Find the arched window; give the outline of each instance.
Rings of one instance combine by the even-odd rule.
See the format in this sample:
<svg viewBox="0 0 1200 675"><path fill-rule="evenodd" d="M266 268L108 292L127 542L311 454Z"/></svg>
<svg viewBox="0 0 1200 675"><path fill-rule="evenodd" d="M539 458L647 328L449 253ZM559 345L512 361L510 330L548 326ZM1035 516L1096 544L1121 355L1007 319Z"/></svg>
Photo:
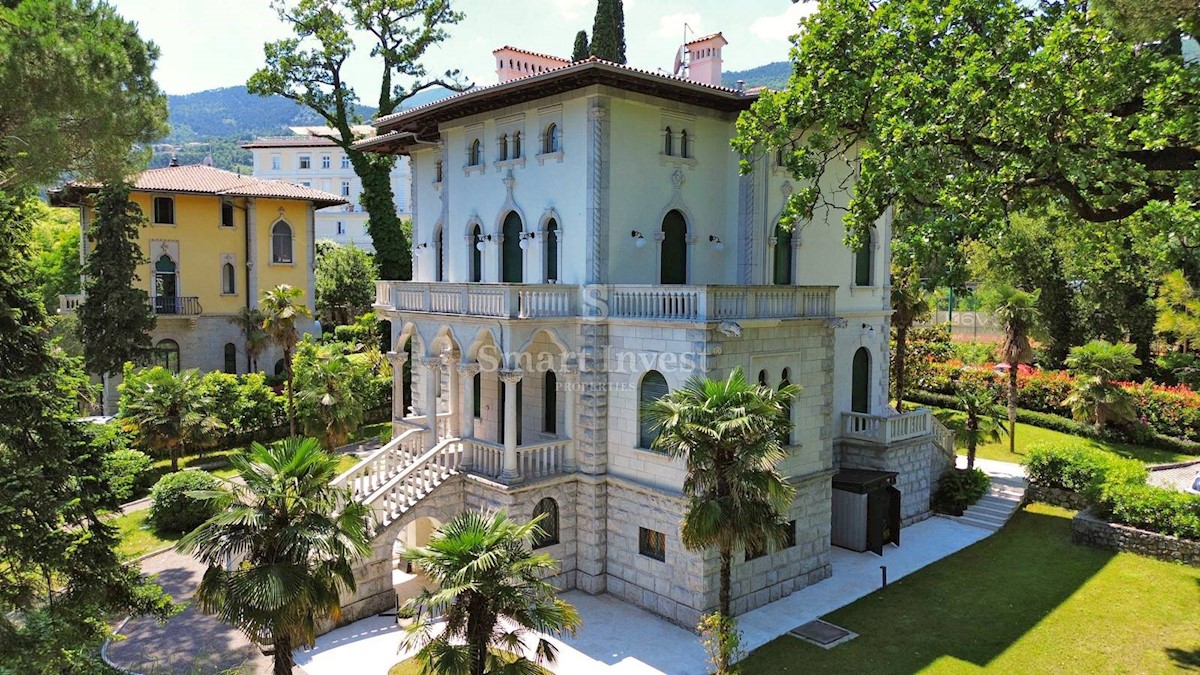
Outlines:
<svg viewBox="0 0 1200 675"><path fill-rule="evenodd" d="M855 253L855 257L854 282L856 286L869 286L873 285L873 260L874 234L872 231L867 239Z"/></svg>
<svg viewBox="0 0 1200 675"><path fill-rule="evenodd" d="M785 155L783 147L777 149L775 155L775 165L781 168L785 166Z"/></svg>
<svg viewBox="0 0 1200 675"><path fill-rule="evenodd" d="M232 295L236 292L235 275L235 271L234 266L227 262L222 265L222 294Z"/></svg>
<svg viewBox="0 0 1200 675"><path fill-rule="evenodd" d="M443 227L439 224L435 229L433 240L433 251L435 274L435 281L440 282L445 281L443 233Z"/></svg>
<svg viewBox="0 0 1200 675"><path fill-rule="evenodd" d="M681 132L680 141L680 156L687 159L690 155L690 140L688 132L684 128Z"/></svg>
<svg viewBox="0 0 1200 675"><path fill-rule="evenodd" d="M775 242L774 247L774 284L779 285L789 285L793 283L792 269L793 265L792 232L779 223L776 227L774 233Z"/></svg>
<svg viewBox="0 0 1200 675"><path fill-rule="evenodd" d="M237 358L236 347L234 343L226 343L223 348L224 366L224 372L230 374L237 374Z"/></svg>
<svg viewBox="0 0 1200 675"><path fill-rule="evenodd" d="M522 139L522 135L520 131L514 131L512 138L512 159L521 159L522 147L521 141Z"/></svg>
<svg viewBox="0 0 1200 675"><path fill-rule="evenodd" d="M293 263L293 238L291 226L285 221L279 221L273 225L271 232L272 263Z"/></svg>
<svg viewBox="0 0 1200 675"><path fill-rule="evenodd" d="M553 283L559 281L559 235L556 220L551 218L546 224L546 231L544 244L545 248L545 258L544 265L546 280L547 283Z"/></svg>
<svg viewBox="0 0 1200 675"><path fill-rule="evenodd" d="M767 374L765 370L760 370L758 374L758 384L761 386L768 386Z"/></svg>
<svg viewBox="0 0 1200 675"><path fill-rule="evenodd" d="M550 123L545 130L543 138L543 153L547 154L559 152L560 148L558 129L556 123Z"/></svg>
<svg viewBox="0 0 1200 675"><path fill-rule="evenodd" d="M687 224L682 214L677 209L668 212L664 218L662 228L664 238L661 244L660 277L660 284L687 284Z"/></svg>
<svg viewBox="0 0 1200 675"><path fill-rule="evenodd" d="M283 359L278 359L274 365L273 370L274 376L279 377L285 375L285 363Z"/></svg>
<svg viewBox="0 0 1200 675"><path fill-rule="evenodd" d="M869 383L870 379L871 357L869 350L861 346L853 355L852 372L851 411L859 413L868 413L870 409L870 390Z"/></svg>
<svg viewBox="0 0 1200 675"><path fill-rule="evenodd" d="M540 500L536 505L533 512L533 518L544 516L538 524L541 533L535 536L531 543L534 550L559 543L559 508L557 502L552 498L547 497Z"/></svg>
<svg viewBox="0 0 1200 675"><path fill-rule="evenodd" d="M650 404L668 394L669 390L665 377L657 371L650 370L643 377L639 389L639 404L638 408L639 426L639 447L649 450L658 435L652 423L647 420L646 412Z"/></svg>
<svg viewBox="0 0 1200 675"><path fill-rule="evenodd" d="M502 230L503 238L501 249L501 270L503 283L523 283L523 251L520 246L523 229L521 218L515 211L510 211L504 219Z"/></svg>
<svg viewBox="0 0 1200 675"><path fill-rule="evenodd" d="M786 430L781 434L780 441L781 445L787 446L792 444L792 408L793 402L789 401L783 405L783 412L785 417L789 424ZM785 368L782 370L779 389L784 389L790 385L790 368Z"/></svg>
<svg viewBox="0 0 1200 675"><path fill-rule="evenodd" d="M470 258L471 262L470 279L473 283L482 281L482 252L479 247L484 243L480 239L482 234L480 226L476 223L471 230L470 244Z"/></svg>
<svg viewBox="0 0 1200 675"><path fill-rule="evenodd" d="M155 348L157 365L161 366L174 373L180 373L180 348L176 341L169 339L164 339L155 344Z"/></svg>
<svg viewBox="0 0 1200 675"><path fill-rule="evenodd" d="M508 159L508 138L507 134L501 134L498 143L498 159L503 161Z"/></svg>
<svg viewBox="0 0 1200 675"><path fill-rule="evenodd" d="M482 148L481 141L478 139L474 139L469 146L468 161L468 166L478 166L483 163Z"/></svg>
<svg viewBox="0 0 1200 675"><path fill-rule="evenodd" d="M549 370L545 373L543 387L543 431L552 434L557 434L557 412L558 408L557 401L557 377L554 371Z"/></svg>
<svg viewBox="0 0 1200 675"><path fill-rule="evenodd" d="M668 156L674 156L674 139L671 127L667 126L664 131L664 154Z"/></svg>
<svg viewBox="0 0 1200 675"><path fill-rule="evenodd" d="M476 419L481 418L482 404L482 374L478 371L473 377L473 415Z"/></svg>

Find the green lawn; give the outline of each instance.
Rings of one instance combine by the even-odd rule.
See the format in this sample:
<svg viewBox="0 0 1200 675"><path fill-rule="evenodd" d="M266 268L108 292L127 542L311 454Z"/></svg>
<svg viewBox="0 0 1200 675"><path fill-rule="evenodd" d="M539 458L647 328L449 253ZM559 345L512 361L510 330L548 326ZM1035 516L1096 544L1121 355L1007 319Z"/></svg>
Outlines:
<svg viewBox="0 0 1200 675"><path fill-rule="evenodd" d="M156 532L145 522L149 514L149 510L142 510L121 515L108 522L117 527L120 539L117 549L119 555L123 558L132 558L173 545L180 537L173 535L163 535Z"/></svg>
<svg viewBox="0 0 1200 675"><path fill-rule="evenodd" d="M744 663L743 673L1020 673L1157 673L1200 669L1200 569L1124 553L1118 554L1070 544L1069 522L1072 512L1035 503L1016 515L1003 530L973 546L822 618L860 634L856 639L827 651L785 635L754 652Z"/></svg>
<svg viewBox="0 0 1200 675"><path fill-rule="evenodd" d="M1009 439L1005 436L1000 441L979 446L977 450L977 457L985 459L1019 463L1023 461L1027 455L1027 448L1032 444L1044 442L1065 442L1082 444L1086 446L1111 452L1120 456L1139 460L1148 464L1168 463L1186 461L1195 457L1156 448L1085 438L1017 422L1016 441L1016 454L1009 453ZM958 453L965 456L965 450L959 449ZM942 411L935 408L936 413Z"/></svg>

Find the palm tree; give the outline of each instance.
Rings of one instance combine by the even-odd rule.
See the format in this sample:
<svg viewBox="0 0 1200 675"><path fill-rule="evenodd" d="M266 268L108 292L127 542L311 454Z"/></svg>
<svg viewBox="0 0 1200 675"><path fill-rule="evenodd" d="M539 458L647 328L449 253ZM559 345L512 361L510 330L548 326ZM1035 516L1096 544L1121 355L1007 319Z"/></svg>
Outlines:
<svg viewBox="0 0 1200 675"><path fill-rule="evenodd" d="M553 664L558 656L555 647L544 638L537 638L534 661L530 661L521 653L521 641L531 630L556 635L573 634L582 622L574 607L557 597L555 588L546 579L557 570L551 556L531 553L532 538L541 535L540 517L522 525L509 520L503 511L493 514L471 511L462 513L438 529L423 548L407 548L402 557L421 569L438 587L436 591L427 588L406 603L404 611L416 613L417 618L406 630L403 646L418 649L417 659L424 663L424 671L448 675L481 675L494 672L541 673L540 663ZM433 616L445 619L445 629L439 633Z"/></svg>
<svg viewBox="0 0 1200 675"><path fill-rule="evenodd" d="M243 307L237 315L228 320L240 329L244 337L244 347L248 361L247 366L250 373L258 370L257 358L265 349L270 339L263 328L264 318L262 312L256 308Z"/></svg>
<svg viewBox="0 0 1200 675"><path fill-rule="evenodd" d="M292 353L298 340L296 323L297 319L311 317L311 312L301 300L303 296L303 290L286 284L282 284L264 292L260 304L263 317L263 329L273 342L282 349L286 379L287 401L290 435L296 436L296 420Z"/></svg>
<svg viewBox="0 0 1200 675"><path fill-rule="evenodd" d="M1130 420L1135 416L1130 395L1117 383L1132 375L1142 362L1135 355L1135 346L1128 343L1113 344L1103 340L1094 340L1084 345L1073 347L1066 360L1067 367L1074 379L1073 391L1064 403L1070 406L1075 417L1080 420L1092 422L1100 431L1110 422L1122 422Z"/></svg>
<svg viewBox="0 0 1200 675"><path fill-rule="evenodd" d="M122 428L134 434L140 445L152 454L170 456L172 471L177 471L179 459L191 449L202 449L211 445L220 431L226 426L220 419L209 412L213 407L211 398L204 393L201 376L198 370L190 369L176 375L164 368L157 366L135 374L131 367L126 368L118 417Z"/></svg>
<svg viewBox="0 0 1200 675"><path fill-rule="evenodd" d="M906 385L907 338L909 331L914 324L927 318L931 310L928 294L920 286L920 282L914 270L895 268L893 272L894 278L890 295L892 311L891 324L895 331L895 349L893 359L893 381L897 412L903 412L903 402Z"/></svg>
<svg viewBox="0 0 1200 675"><path fill-rule="evenodd" d="M937 413L937 417L946 427L955 432L955 445L967 450L967 469L974 469L977 446L981 443L995 442L1000 440L1003 435L1009 432L1004 423L1005 410L996 401L995 395L990 388L980 385L962 385L956 397L959 410L949 410Z"/></svg>
<svg viewBox="0 0 1200 675"><path fill-rule="evenodd" d="M348 491L329 485L337 474L338 458L322 450L315 439L290 438L269 448L254 442L245 454L231 458L245 485L231 482L227 491L196 493L195 497L216 501L222 510L176 544L177 551L193 554L208 566L195 595L199 608L236 627L256 642L274 644L274 675L291 675L293 668L292 650L314 643L318 621L338 617L341 592L355 590L352 562L370 554L370 537L367 527L369 508L350 498Z"/></svg>
<svg viewBox="0 0 1200 675"><path fill-rule="evenodd" d="M801 389L795 384L776 389L748 382L740 366L725 380L712 380L697 374L681 388L650 404L645 416L659 434L652 446L687 462L683 491L688 503L681 527L681 541L691 551L716 547L720 557L719 614L729 618L732 555L738 547L760 549L783 544L787 538L788 514L796 490L777 472L777 465L787 455L780 441L792 427L785 411ZM729 673L731 655L726 651L718 656L717 673ZM732 631L732 621L720 621L722 632ZM731 644L727 635L722 635L721 644Z"/></svg>
<svg viewBox="0 0 1200 675"><path fill-rule="evenodd" d="M326 358L319 356L312 361L309 368L303 369L298 378L299 404L306 435L323 435L326 449L331 450L345 444L349 436L361 423L363 415L363 404L354 392L352 385L355 365L344 355L339 354Z"/></svg>
<svg viewBox="0 0 1200 675"><path fill-rule="evenodd" d="M1040 296L1040 290L1028 292L1003 284L984 293L985 306L992 314L1004 329L1004 337L1000 350L1002 360L1008 364L1008 389L1007 394L1010 452L1015 454L1015 438L1019 365L1033 360L1033 349L1029 339L1030 333L1038 318L1037 304Z"/></svg>

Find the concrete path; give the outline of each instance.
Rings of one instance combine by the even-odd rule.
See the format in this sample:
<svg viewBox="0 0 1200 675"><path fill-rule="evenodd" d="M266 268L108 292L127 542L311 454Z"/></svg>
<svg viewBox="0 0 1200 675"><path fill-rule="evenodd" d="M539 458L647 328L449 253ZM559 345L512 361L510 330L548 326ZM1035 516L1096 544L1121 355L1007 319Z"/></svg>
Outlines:
<svg viewBox="0 0 1200 675"><path fill-rule="evenodd" d="M889 545L881 556L832 548L833 577L739 617L745 651L752 650L798 626L843 606L880 588L882 565L886 565L891 582L987 537L990 531L938 518L932 518L902 530L900 547ZM570 673L702 675L707 672L706 658L697 635L608 595L591 596L576 590L562 595L580 611L584 626L576 637L556 642L561 653L555 672ZM408 656L399 652L400 631L389 616L377 616L351 624L319 638L315 649L297 652L297 662L310 675L386 675L388 668Z"/></svg>
<svg viewBox="0 0 1200 675"><path fill-rule="evenodd" d="M108 654L113 663L125 670L143 674L190 673L201 674L220 673L237 667L246 675L268 675L271 671L271 661L239 631L221 623L214 617L201 613L191 605L191 598L203 575L205 567L190 556L168 551L148 558L141 562L143 573L154 577L177 602L188 605L184 611L162 624L150 618L133 619L128 622L121 632L127 639L111 643Z"/></svg>

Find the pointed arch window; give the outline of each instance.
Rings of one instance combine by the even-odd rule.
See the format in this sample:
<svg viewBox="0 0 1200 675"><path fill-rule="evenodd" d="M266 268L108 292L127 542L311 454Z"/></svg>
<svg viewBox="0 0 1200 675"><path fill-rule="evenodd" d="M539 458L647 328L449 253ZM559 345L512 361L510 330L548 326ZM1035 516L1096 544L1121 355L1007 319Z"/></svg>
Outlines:
<svg viewBox="0 0 1200 675"><path fill-rule="evenodd" d="M435 281L440 282L446 281L445 274L445 269L443 237L443 227L439 224L435 229L433 241L433 250L435 274Z"/></svg>
<svg viewBox="0 0 1200 675"><path fill-rule="evenodd" d="M869 350L864 347L860 347L853 356L852 369L851 411L859 413L868 413L870 409L870 388L869 384L871 363L871 356Z"/></svg>
<svg viewBox="0 0 1200 675"><path fill-rule="evenodd" d="M508 159L509 143L507 134L501 134L498 141L498 158L500 161L504 161Z"/></svg>
<svg viewBox="0 0 1200 675"><path fill-rule="evenodd" d="M523 283L523 251L520 245L523 232L523 226L520 215L514 211L510 211L504 219L502 230L501 257L501 266L502 280L506 283Z"/></svg>
<svg viewBox="0 0 1200 675"><path fill-rule="evenodd" d="M638 407L639 429L639 448L650 449L659 434L653 424L647 420L647 410L652 403L667 395L669 391L666 379L660 372L651 370L644 375L639 387L639 403Z"/></svg>
<svg viewBox="0 0 1200 675"><path fill-rule="evenodd" d="M514 131L512 138L512 159L520 159L522 155L522 135L520 131Z"/></svg>
<svg viewBox="0 0 1200 675"><path fill-rule="evenodd" d="M667 156L674 156L674 139L671 127L667 126L664 131L664 154Z"/></svg>
<svg viewBox="0 0 1200 675"><path fill-rule="evenodd" d="M481 240L482 233L479 225L475 224L472 228L469 243L471 265L470 266L470 280L473 282L482 282L482 258L483 254L479 247L484 243Z"/></svg>
<svg viewBox="0 0 1200 675"><path fill-rule="evenodd" d="M293 262L293 235L291 226L285 221L279 221L272 226L271 235L272 263L289 264Z"/></svg>
<svg viewBox="0 0 1200 675"><path fill-rule="evenodd" d="M557 434L557 413L558 409L557 400L557 378L556 374L553 370L549 370L545 373L543 385L543 432L551 434Z"/></svg>
<svg viewBox="0 0 1200 675"><path fill-rule="evenodd" d="M555 219L550 219L546 225L546 229L544 245L545 249L545 262L544 266L546 279L546 283L556 283L559 279L559 233L557 223Z"/></svg>
<svg viewBox="0 0 1200 675"><path fill-rule="evenodd" d="M662 224L663 240L661 244L660 265L660 284L687 284L687 223L682 214L677 210L671 210L665 216Z"/></svg>
<svg viewBox="0 0 1200 675"><path fill-rule="evenodd" d="M227 262L222 265L222 294L228 295L232 295L236 293L236 278L234 266L231 263Z"/></svg>
<svg viewBox="0 0 1200 675"><path fill-rule="evenodd" d="M793 261L792 232L784 227L783 223L778 223L775 228L774 236L775 240L774 249L774 285L791 285L793 281Z"/></svg>
<svg viewBox="0 0 1200 675"><path fill-rule="evenodd" d="M531 543L533 550L560 543L559 528L559 508L557 502L552 498L547 497L540 500L534 508L533 515L535 519L541 516L542 520L537 524L542 533L535 535Z"/></svg>
<svg viewBox="0 0 1200 675"><path fill-rule="evenodd" d="M691 153L689 132L685 129L682 129L680 137L680 157L685 158L689 158Z"/></svg>
<svg viewBox="0 0 1200 675"><path fill-rule="evenodd" d="M483 161L482 145L480 139L474 139L469 146L468 157L468 166L478 166L482 165Z"/></svg>

